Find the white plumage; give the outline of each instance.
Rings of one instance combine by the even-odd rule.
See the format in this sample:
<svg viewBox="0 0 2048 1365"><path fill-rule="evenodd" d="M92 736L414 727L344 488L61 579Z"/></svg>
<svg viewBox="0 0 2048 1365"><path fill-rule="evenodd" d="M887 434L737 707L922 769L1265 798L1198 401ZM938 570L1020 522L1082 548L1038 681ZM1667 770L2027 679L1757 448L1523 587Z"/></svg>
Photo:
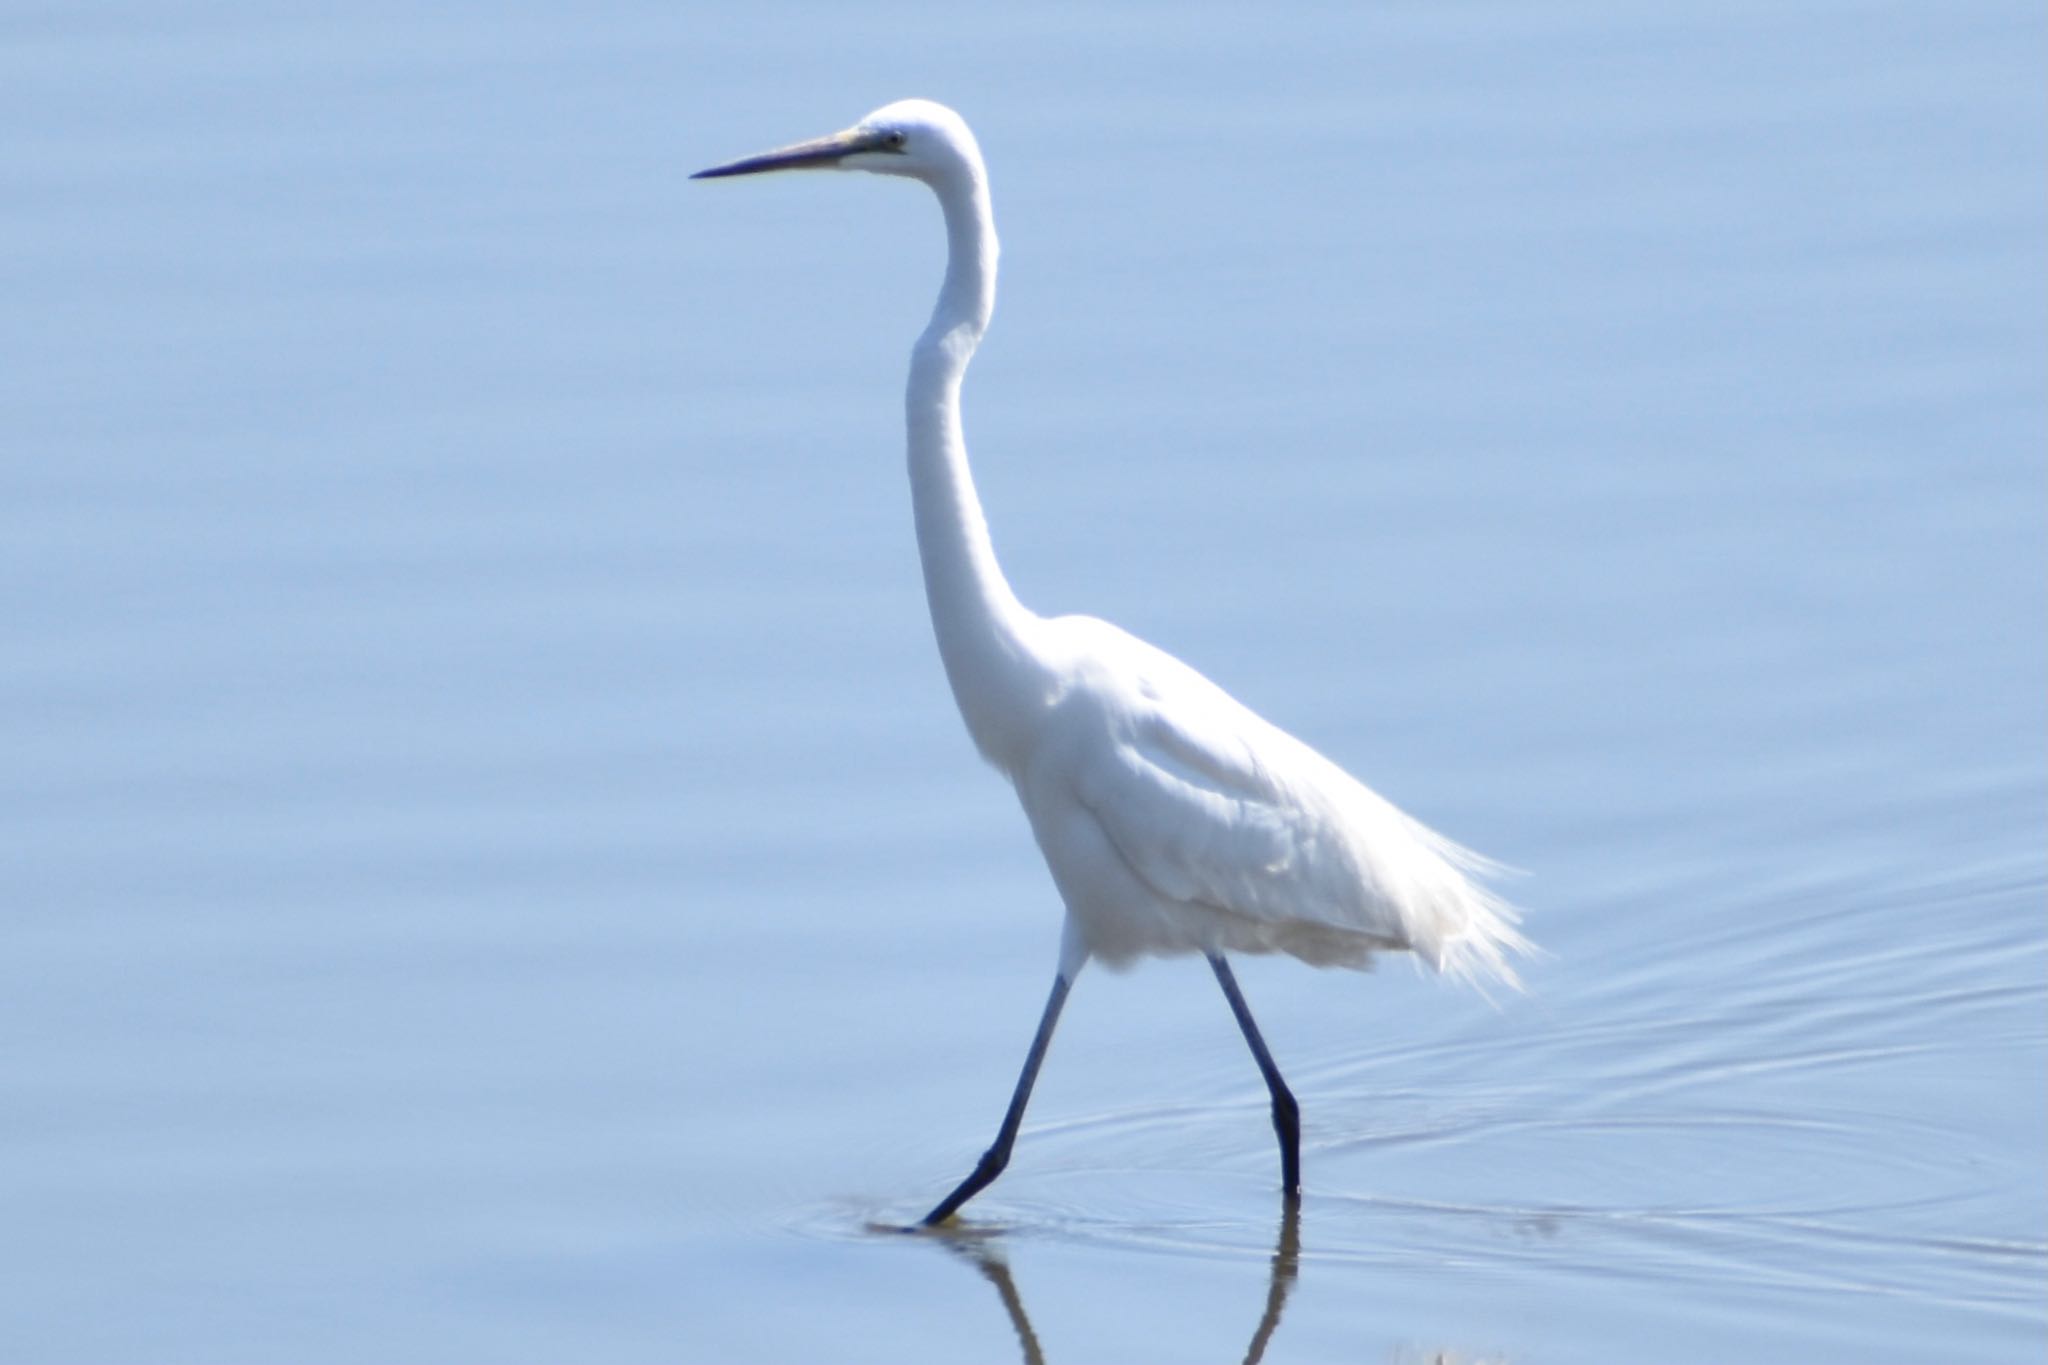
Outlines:
<svg viewBox="0 0 2048 1365"><path fill-rule="evenodd" d="M906 404L909 467L918 542L935 635L958 707L979 750L1012 780L1068 912L1055 985L998 1139L973 1172L925 1221L940 1223L1002 1170L1069 984L1091 958L1119 967L1145 955L1206 954L1271 1088L1288 1197L1299 1191L1296 1107L1245 1008L1224 954L1281 952L1318 966L1370 967L1376 952L1411 950L1436 968L1477 982L1518 985L1509 957L1529 950L1510 907L1473 878L1492 866L1416 822L1317 752L1254 713L1186 664L1108 623L1087 617L1040 618L1019 604L998 567L969 468L959 418L960 380L993 312L997 251L984 164L967 124L946 107L915 99L883 107L847 131L699 173L711 177L810 167L862 170L919 179L935 192L947 222L949 265L931 321L914 348Z"/></svg>
<svg viewBox="0 0 2048 1365"><path fill-rule="evenodd" d="M1043 623L1050 654L1065 656L1075 681L1048 708L1044 739L1014 778L1087 953L1115 966L1149 953L1284 952L1315 965L1370 966L1376 951L1411 949L1442 971L1515 984L1506 954L1525 948L1502 902L1463 872L1484 862L1420 825L1313 749L1258 716L1187 665L1104 621L1072 616ZM1092 864L1092 876L1061 876L1061 868Z"/></svg>

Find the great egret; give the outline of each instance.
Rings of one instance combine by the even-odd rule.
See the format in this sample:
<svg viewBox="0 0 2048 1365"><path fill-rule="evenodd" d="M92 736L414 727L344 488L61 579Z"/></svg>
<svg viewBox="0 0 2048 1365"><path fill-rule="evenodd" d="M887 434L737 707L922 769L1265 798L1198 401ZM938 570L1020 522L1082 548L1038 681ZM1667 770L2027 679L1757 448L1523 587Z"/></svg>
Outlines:
<svg viewBox="0 0 2048 1365"><path fill-rule="evenodd" d="M1472 878L1492 865L1416 822L1308 746L1264 720L1184 663L1106 622L1078 615L1044 619L1019 604L998 565L969 469L958 403L963 374L993 314L998 249L984 164L971 129L950 108L912 99L884 106L847 130L701 171L694 179L798 169L858 170L921 181L935 192L944 216L950 254L932 319L913 347L906 400L908 459L916 533L933 628L950 686L975 747L1012 782L1067 909L1055 980L996 1139L967 1177L922 1220L939 1225L1003 1171L1063 1004L1076 975L1092 957L1118 968L1146 955L1205 954L1270 1091L1286 1200L1299 1199L1299 1111L1253 1019L1224 954L1282 952L1316 966L1368 967L1377 951L1412 950L1441 972L1518 985L1509 957L1529 950L1512 907Z"/></svg>

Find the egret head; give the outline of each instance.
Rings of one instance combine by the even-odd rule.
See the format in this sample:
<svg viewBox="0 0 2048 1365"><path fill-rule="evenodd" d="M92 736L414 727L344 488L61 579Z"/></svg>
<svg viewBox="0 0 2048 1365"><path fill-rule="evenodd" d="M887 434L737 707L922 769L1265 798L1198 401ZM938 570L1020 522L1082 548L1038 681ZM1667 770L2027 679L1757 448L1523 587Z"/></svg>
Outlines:
<svg viewBox="0 0 2048 1365"><path fill-rule="evenodd" d="M845 130L700 171L691 178L714 178L795 169L842 169L908 177L931 183L979 170L980 156L972 134L963 120L949 108L927 100L909 99L886 105Z"/></svg>

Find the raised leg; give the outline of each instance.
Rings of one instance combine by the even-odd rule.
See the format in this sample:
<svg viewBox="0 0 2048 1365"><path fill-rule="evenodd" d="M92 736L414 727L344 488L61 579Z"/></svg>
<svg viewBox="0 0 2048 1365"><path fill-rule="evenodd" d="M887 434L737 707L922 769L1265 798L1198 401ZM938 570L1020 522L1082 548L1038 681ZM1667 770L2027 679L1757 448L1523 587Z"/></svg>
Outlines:
<svg viewBox="0 0 2048 1365"><path fill-rule="evenodd" d="M921 1221L923 1226L932 1227L942 1223L998 1176L1007 1164L1038 1073L1070 986L1070 978L1063 972L1057 975L1008 1108L995 1141L983 1155L971 1173Z"/></svg>
<svg viewBox="0 0 2048 1365"><path fill-rule="evenodd" d="M1299 1105L1283 1079L1259 1031L1225 958L1219 954L1210 954L1208 960L1257 1063L1271 1095L1273 1125L1279 1141L1282 1165L1283 1195L1289 1200L1298 1199L1301 1191L1299 1156Z"/></svg>

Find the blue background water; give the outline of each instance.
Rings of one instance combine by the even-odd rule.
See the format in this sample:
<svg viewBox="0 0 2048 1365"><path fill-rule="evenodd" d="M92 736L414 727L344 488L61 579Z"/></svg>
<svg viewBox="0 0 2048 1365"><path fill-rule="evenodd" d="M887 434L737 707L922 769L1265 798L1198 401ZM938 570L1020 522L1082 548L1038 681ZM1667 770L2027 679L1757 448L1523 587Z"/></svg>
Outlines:
<svg viewBox="0 0 2048 1365"><path fill-rule="evenodd" d="M2044 15L2025 3L1588 4L1525 6L689 6L15 7L0 22L0 938L0 1358L63 1361L1236 1359L1257 1336L1267 1360L2032 1360L2048 1339L2044 443ZM912 186L829 176L692 186L696 167L832 128L907 93L956 103L989 153L1006 250L1003 305L968 387L968 428L1000 552L1027 603L1106 615L1181 655L1447 833L1530 872L1511 886L1549 955L1500 1009L1399 966L1369 978L1255 961L1240 976L1305 1107L1308 1196L1298 1228L1280 1223L1263 1091L1205 970L1185 962L1082 977L1013 1165L956 1242L872 1234L943 1194L989 1138L1051 972L1058 907L1011 797L971 758L929 643L904 498L898 388L943 249L931 203Z"/></svg>

